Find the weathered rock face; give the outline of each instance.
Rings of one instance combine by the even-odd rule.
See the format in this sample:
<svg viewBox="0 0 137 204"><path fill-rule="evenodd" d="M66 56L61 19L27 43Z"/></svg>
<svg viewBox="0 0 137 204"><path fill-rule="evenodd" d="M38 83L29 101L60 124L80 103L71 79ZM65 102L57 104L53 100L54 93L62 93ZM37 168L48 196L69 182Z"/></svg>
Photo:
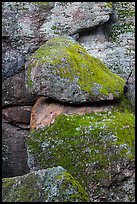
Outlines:
<svg viewBox="0 0 137 204"><path fill-rule="evenodd" d="M92 29L87 32L87 30L84 31L79 33L80 37L79 37L78 41L87 51L87 52L93 56L98 58L104 62L109 68L113 73L116 73L123 77L127 77L131 70L131 69L135 70L135 14L135 2L112 2L112 4L108 3L109 4L107 5L112 7L113 11L109 20L109 21L98 27L94 29Z"/></svg>
<svg viewBox="0 0 137 204"><path fill-rule="evenodd" d="M10 124L3 122L2 125L2 166L2 177L11 177L26 174L24 173L28 173L29 170L27 164L27 154L25 142L27 134L29 134L29 131L21 129Z"/></svg>
<svg viewBox="0 0 137 204"><path fill-rule="evenodd" d="M128 192L124 189L126 185L130 188L128 183L130 176L133 184L134 162L135 120L135 116L130 112L126 110L114 108L112 111L100 112L82 115L69 115L67 116L60 114L52 125L43 127L31 133L27 138L28 150L28 162L29 168L45 168L60 165L67 169L81 184L88 192L93 200L96 200L96 195L99 196L97 200L101 200L101 197L105 197L106 201L134 201L134 185L132 185L132 190ZM119 198L119 191L117 191L117 185L119 185L121 195Z"/></svg>
<svg viewBox="0 0 137 204"><path fill-rule="evenodd" d="M49 169L44 169L37 171L33 171L23 176L20 176L12 178L5 178L3 179L3 183L2 196L3 202L74 202L90 202L89 197L82 187L81 186L66 170L59 166L58 167L48 168Z"/></svg>
<svg viewBox="0 0 137 204"><path fill-rule="evenodd" d="M38 97L34 95L34 96L31 95L26 88L25 83L24 71L20 73L6 79L2 84L2 106L8 106L18 105L27 105L34 104Z"/></svg>
<svg viewBox="0 0 137 204"><path fill-rule="evenodd" d="M46 36L47 36L48 33L49 38L64 34L71 34L76 33L83 29L88 29L104 23L105 22L109 20L110 15L112 12L112 7L107 6L107 2L56 2L54 7L51 11L52 14L47 18L46 22L43 23L39 30L39 32Z"/></svg>
<svg viewBox="0 0 137 204"><path fill-rule="evenodd" d="M112 73L110 71L99 59L93 58L74 40L70 37L65 36L51 39L39 48L30 58L26 65L26 84L29 91L33 94L40 95L44 95L61 101L75 103L79 103L91 101L107 100L121 97L123 93L124 80Z"/></svg>
<svg viewBox="0 0 137 204"><path fill-rule="evenodd" d="M39 35L39 31L38 30L42 23L44 19L46 19L49 14L50 14L50 10L53 6L54 4L53 2L49 2L42 5L36 4L32 2L3 2L2 7L2 16L3 14L2 23L2 31L3 41L2 39L3 47L3 55L2 59L3 61L2 72L3 80L18 73L25 68L23 68L23 67L27 57L33 52L37 49L43 40Z"/></svg>
<svg viewBox="0 0 137 204"><path fill-rule="evenodd" d="M129 80L127 88L127 93L125 94L129 101L130 101L133 108L135 111L135 78L131 78L133 79Z"/></svg>

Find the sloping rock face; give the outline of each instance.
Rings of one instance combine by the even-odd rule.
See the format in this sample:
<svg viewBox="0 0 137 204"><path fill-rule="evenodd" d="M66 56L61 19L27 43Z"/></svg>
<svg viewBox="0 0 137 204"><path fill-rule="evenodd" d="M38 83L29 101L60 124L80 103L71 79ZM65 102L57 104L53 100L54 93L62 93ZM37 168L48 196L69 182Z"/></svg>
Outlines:
<svg viewBox="0 0 137 204"><path fill-rule="evenodd" d="M46 169L44 169L37 171L32 171L24 176L20 176L11 178L5 178L3 179L3 183L2 196L3 202L74 202L89 202L89 197L87 194L77 181L64 169L60 166L57 167L49 168L45 170Z"/></svg>
<svg viewBox="0 0 137 204"><path fill-rule="evenodd" d="M135 125L135 117L130 111L116 108L105 112L99 112L82 115L66 115L60 114L52 125L43 127L31 132L27 139L28 149L28 164L29 168L36 168L40 169L60 165L68 170L80 183L90 195L91 201L100 201L104 199L104 201L122 201L120 202L134 201L134 159Z"/></svg>
<svg viewBox="0 0 137 204"><path fill-rule="evenodd" d="M43 45L31 56L26 65L26 84L29 91L33 94L40 95L44 95L57 100L66 102L77 103L81 103L91 101L95 101L112 99L121 97L123 93L124 80L118 76L114 74L98 59L91 57L74 39L70 37L65 36L51 39Z"/></svg>

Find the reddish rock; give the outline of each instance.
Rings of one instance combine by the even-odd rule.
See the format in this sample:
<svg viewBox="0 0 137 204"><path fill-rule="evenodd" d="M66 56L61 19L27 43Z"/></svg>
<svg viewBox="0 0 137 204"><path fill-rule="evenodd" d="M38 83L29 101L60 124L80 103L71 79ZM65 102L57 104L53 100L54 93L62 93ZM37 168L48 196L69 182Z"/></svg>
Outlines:
<svg viewBox="0 0 137 204"><path fill-rule="evenodd" d="M6 108L2 110L2 116L5 121L12 124L16 124L21 123L28 124L30 123L30 119L31 111L32 107L30 106L15 106L7 108Z"/></svg>
<svg viewBox="0 0 137 204"><path fill-rule="evenodd" d="M3 153L2 160L2 177L11 177L21 175L23 175L29 172L29 170L27 164L27 152L25 144L25 139L29 131L18 128L10 124L3 122L2 125L2 155Z"/></svg>
<svg viewBox="0 0 137 204"><path fill-rule="evenodd" d="M20 73L8 78L3 82L2 87L2 106L17 105L27 105L34 104L38 97L34 95L31 95L27 90L25 86L24 73L24 71Z"/></svg>
<svg viewBox="0 0 137 204"><path fill-rule="evenodd" d="M45 98L47 97L40 97L37 101L33 107L31 112L30 127L33 131L33 129L37 129L46 126L44 125L49 125L53 123L58 115L62 113L66 115L71 114L76 114L83 115L89 113L98 112L107 111L113 107L115 105L102 106L94 105L83 105L81 106L64 104L62 103L54 102L48 99Z"/></svg>

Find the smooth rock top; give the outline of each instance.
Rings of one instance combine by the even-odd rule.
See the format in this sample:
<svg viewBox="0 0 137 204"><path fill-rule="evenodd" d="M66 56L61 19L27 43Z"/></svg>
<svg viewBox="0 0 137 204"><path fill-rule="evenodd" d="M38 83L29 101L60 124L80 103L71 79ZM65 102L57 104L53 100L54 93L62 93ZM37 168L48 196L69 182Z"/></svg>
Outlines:
<svg viewBox="0 0 137 204"><path fill-rule="evenodd" d="M91 101L107 100L111 100L115 98L119 98L123 93L124 80L118 76L112 73L99 59L92 57L87 53L85 49L80 46L73 38L66 36L53 38L48 41L43 45L31 56L26 65L26 81L27 87L32 94L48 96L49 97L61 101L75 103L79 103Z"/></svg>

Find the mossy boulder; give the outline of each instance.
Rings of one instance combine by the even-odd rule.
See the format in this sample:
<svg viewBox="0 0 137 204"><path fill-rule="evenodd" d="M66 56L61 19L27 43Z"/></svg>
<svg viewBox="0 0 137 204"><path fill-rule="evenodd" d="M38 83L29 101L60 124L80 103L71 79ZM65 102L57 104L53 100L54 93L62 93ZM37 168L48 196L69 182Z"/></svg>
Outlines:
<svg viewBox="0 0 137 204"><path fill-rule="evenodd" d="M107 100L121 97L123 93L124 80L118 76L114 74L98 59L90 56L84 48L79 45L73 38L66 36L56 37L49 40L44 44L37 50L32 55L28 60L26 64L26 85L28 89L32 94L48 96L49 97L61 101L69 102L74 103L81 103L91 101Z"/></svg>
<svg viewBox="0 0 137 204"><path fill-rule="evenodd" d="M81 186L66 170L59 166L57 167L49 168L36 171L32 171L26 175L8 178L5 178L1 181L3 181L2 188L2 192L3 202L74 202L89 202L89 197L88 195Z"/></svg>
<svg viewBox="0 0 137 204"><path fill-rule="evenodd" d="M107 201L130 201L134 199L133 185L129 194L122 185L128 185L128 178L132 177L131 169L134 163L135 121L135 117L131 111L121 108L116 108L105 112L100 112L82 115L77 115L75 114L66 116L62 114L58 116L53 124L31 132L27 139L28 151L28 162L29 168L37 167L38 168L45 168L59 165L68 170L80 183L90 195L92 200L96 200L97 198L105 197ZM120 196L116 195L121 192ZM113 193L113 199L111 198Z"/></svg>

